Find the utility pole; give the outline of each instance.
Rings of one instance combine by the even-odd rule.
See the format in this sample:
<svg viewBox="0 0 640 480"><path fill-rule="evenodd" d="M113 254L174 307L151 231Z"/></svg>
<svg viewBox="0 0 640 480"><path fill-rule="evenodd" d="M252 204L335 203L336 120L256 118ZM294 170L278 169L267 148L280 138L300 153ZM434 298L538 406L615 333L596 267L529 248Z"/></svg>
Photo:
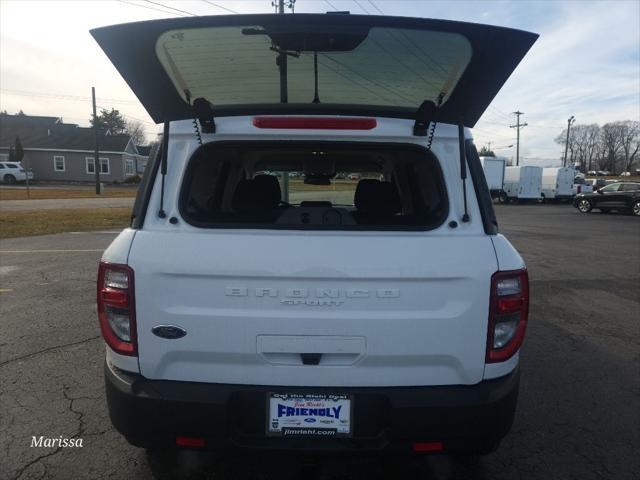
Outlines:
<svg viewBox="0 0 640 480"><path fill-rule="evenodd" d="M95 183L95 187L96 195L100 195L102 193L100 187L100 174L99 155L98 132L98 126L96 108L96 104L95 87L92 87L93 120L94 134L94 161Z"/></svg>
<svg viewBox="0 0 640 480"><path fill-rule="evenodd" d="M489 141L487 143L487 149L490 153L491 151L491 143L493 142Z"/></svg>
<svg viewBox="0 0 640 480"><path fill-rule="evenodd" d="M516 146L517 144L516 159L516 166L519 166L519 161L520 139L520 129L528 125L527 123L520 124L520 116L525 114L523 112L517 111L516 112L512 112L517 116L517 121L516 125L511 125L510 128L516 128L517 130L517 141Z"/></svg>
<svg viewBox="0 0 640 480"><path fill-rule="evenodd" d="M570 135L570 131L571 125L575 122L575 118L576 117L572 116L568 119L567 126L567 131L565 149L563 163L563 167L566 167L567 159L568 148Z"/></svg>

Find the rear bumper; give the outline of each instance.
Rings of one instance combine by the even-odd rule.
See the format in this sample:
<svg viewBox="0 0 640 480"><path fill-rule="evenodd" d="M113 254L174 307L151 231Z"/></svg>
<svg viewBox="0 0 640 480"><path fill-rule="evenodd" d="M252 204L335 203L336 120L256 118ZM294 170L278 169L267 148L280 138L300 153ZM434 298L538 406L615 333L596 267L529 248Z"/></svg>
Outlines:
<svg viewBox="0 0 640 480"><path fill-rule="evenodd" d="M111 419L116 429L134 445L144 447L174 447L176 436L204 437L206 449L239 448L327 451L380 450L409 451L413 442L443 442L445 451L473 451L494 448L511 428L517 401L519 378L518 368L504 377L469 386L358 388L281 387L211 384L152 380L106 366L105 371L107 400ZM315 393L350 393L353 397L353 436L349 438L333 438L269 437L265 435L267 394L273 391Z"/></svg>

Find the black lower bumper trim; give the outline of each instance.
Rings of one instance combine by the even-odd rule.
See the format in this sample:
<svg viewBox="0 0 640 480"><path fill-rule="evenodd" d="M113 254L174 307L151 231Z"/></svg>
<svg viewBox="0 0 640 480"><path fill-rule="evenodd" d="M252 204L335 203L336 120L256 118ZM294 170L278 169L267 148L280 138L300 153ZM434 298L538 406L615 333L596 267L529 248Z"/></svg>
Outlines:
<svg viewBox="0 0 640 480"><path fill-rule="evenodd" d="M105 365L106 390L110 416L115 427L134 445L146 447L174 447L176 435L204 438L208 449L232 447L281 449L302 449L318 451L408 449L413 442L442 441L446 450L491 450L511 429L517 400L519 380L519 369L504 377L469 386L343 388L339 387L275 387L152 380ZM277 391L291 393L348 393L353 397L353 436L348 438L293 438L269 437L265 435L267 393Z"/></svg>

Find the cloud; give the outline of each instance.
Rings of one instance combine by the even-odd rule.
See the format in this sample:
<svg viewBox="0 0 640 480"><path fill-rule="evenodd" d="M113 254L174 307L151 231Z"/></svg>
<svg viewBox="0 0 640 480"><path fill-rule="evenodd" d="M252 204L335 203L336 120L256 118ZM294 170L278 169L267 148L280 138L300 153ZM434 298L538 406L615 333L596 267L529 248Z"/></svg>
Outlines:
<svg viewBox="0 0 640 480"><path fill-rule="evenodd" d="M508 127L516 121L511 112L517 109L526 112L521 120L529 124L522 132L522 156L559 160L563 147L553 141L564 127L569 116L575 115L578 123L602 123L623 119L640 119L640 3L636 1L535 1L487 1L483 2L447 1L373 1L387 15L407 15L486 23L538 32L541 36L501 91L474 130L474 135L479 146L491 140L493 146L507 146L515 142L515 129ZM113 98L135 103L136 98L88 33L89 28L104 25L173 16L150 9L118 1L64 2L0 2L0 83L3 89L24 90L57 94L88 96L92 85L96 86L99 98ZM60 115L72 121L88 119L91 104L50 97L27 97L4 93L0 97L0 105L10 111L21 109L33 114ZM164 1L162 3L199 14L226 13L200 1ZM230 2L222 0L223 6L242 12L272 11L269 2ZM110 104L133 117L151 121L139 104ZM298 1L296 12L324 12L329 8L325 2ZM350 1L332 0L336 8L360 12L356 4ZM508 156L515 154L515 147L499 151Z"/></svg>
<svg viewBox="0 0 640 480"><path fill-rule="evenodd" d="M635 2L543 2L542 8L537 17L525 8L518 14L510 13L516 24L524 23L542 35L495 100L494 105L505 112L520 109L527 114L522 118L530 125L522 130L522 156L534 158L559 159L563 148L553 141L565 126L567 117L575 115L578 123L605 123L609 121L627 119L640 119L640 47L639 4ZM507 127L487 126L486 122L497 120L490 112L477 125L484 132L476 135L480 144L491 139L492 134L512 136L514 132Z"/></svg>

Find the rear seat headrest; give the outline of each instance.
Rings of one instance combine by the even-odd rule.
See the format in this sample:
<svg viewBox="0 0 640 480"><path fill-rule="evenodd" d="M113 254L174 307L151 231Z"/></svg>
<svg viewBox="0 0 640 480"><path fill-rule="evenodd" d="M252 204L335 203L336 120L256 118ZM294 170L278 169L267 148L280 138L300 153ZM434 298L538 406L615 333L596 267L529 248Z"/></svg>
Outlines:
<svg viewBox="0 0 640 480"><path fill-rule="evenodd" d="M376 215L393 215L402 211L401 201L396 188L394 184L389 182L383 182L373 179L363 179L358 182L355 193L354 202L356 207L359 212L367 213Z"/></svg>
<svg viewBox="0 0 640 480"><path fill-rule="evenodd" d="M263 174L259 174L254 177L254 181L259 189L265 189L265 196L268 192L269 203L275 206L281 201L281 190L279 182L277 176Z"/></svg>
<svg viewBox="0 0 640 480"><path fill-rule="evenodd" d="M232 201L232 206L233 210L239 213L261 213L268 212L279 205L281 198L281 193L279 184L276 177L269 175L257 175L253 180L242 180L237 184Z"/></svg>

